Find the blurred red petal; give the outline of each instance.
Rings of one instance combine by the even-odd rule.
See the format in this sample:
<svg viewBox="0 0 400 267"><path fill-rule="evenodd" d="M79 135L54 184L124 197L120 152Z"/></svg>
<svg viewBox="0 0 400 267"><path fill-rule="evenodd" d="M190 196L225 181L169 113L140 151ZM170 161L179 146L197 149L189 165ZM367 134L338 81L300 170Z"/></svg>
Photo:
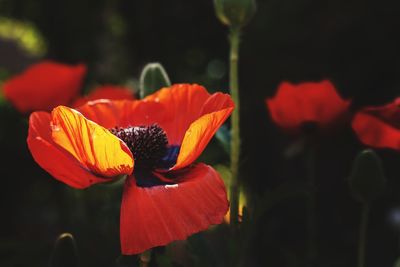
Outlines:
<svg viewBox="0 0 400 267"><path fill-rule="evenodd" d="M397 150L400 150L400 99L396 99L394 102L380 107L367 107L358 112L354 117L351 125L361 141L368 146L380 148L389 148Z"/></svg>
<svg viewBox="0 0 400 267"><path fill-rule="evenodd" d="M97 100L101 99L118 100L131 100L135 99L133 92L133 90L129 88L119 86L107 85L103 85L105 86L100 86L91 91L88 95L81 97L74 101L74 103L70 106L74 107L78 107L84 104L89 101Z"/></svg>
<svg viewBox="0 0 400 267"><path fill-rule="evenodd" d="M122 201L120 227L122 253L127 255L140 253L152 247L165 245L175 240L184 240L190 235L200 231L205 230L211 225L221 223L229 205L224 184L219 175L213 168L204 164L198 164L187 170L175 172L174 178L178 184L168 185L162 185L150 187L137 187L134 177L126 180Z"/></svg>
<svg viewBox="0 0 400 267"><path fill-rule="evenodd" d="M51 135L51 130L50 123L51 117L49 113L45 112L35 112L30 115L29 124L29 131L27 141L29 149L34 159L38 164L55 178L60 181L63 182L72 187L82 189L96 183L109 182L111 179L96 176L82 165L66 151L53 142Z"/></svg>
<svg viewBox="0 0 400 267"><path fill-rule="evenodd" d="M266 104L270 112L272 120L279 126L287 130L294 131L299 131L304 123L313 122L323 129L328 128L337 123L346 113L351 101L344 100L339 96L331 82L325 80L321 82L308 82L297 84L292 84L288 82L284 82L280 85L276 94L273 98L266 99Z"/></svg>
<svg viewBox="0 0 400 267"><path fill-rule="evenodd" d="M20 112L24 113L41 110L45 111L49 111L53 108L59 105L66 105L79 94L83 78L86 73L86 66L82 64L76 65L69 65L48 61L43 61L31 66L22 73L13 77L4 83L4 95Z"/></svg>

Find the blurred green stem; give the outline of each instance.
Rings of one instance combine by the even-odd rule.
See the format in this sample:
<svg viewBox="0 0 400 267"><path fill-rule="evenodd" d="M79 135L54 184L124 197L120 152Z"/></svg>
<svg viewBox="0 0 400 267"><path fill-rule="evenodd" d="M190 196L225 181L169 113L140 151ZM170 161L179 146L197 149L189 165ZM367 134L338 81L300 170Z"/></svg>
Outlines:
<svg viewBox="0 0 400 267"><path fill-rule="evenodd" d="M240 144L240 119L239 117L240 107L239 90L238 73L239 45L240 41L240 29L238 28L231 27L229 36L230 48L230 88L231 96L235 104L235 108L231 117L231 153L230 157L231 161L231 175L230 202L230 222L233 228L236 229L238 225L239 205L239 166Z"/></svg>
<svg viewBox="0 0 400 267"><path fill-rule="evenodd" d="M361 219L360 222L359 233L358 262L358 267L364 267L365 265L365 255L367 239L366 237L367 235L367 231L369 212L369 205L368 203L364 203L362 209Z"/></svg>
<svg viewBox="0 0 400 267"><path fill-rule="evenodd" d="M139 258L140 262L140 267L148 267L149 265L150 260L151 262L151 249L148 250L140 254Z"/></svg>
<svg viewBox="0 0 400 267"><path fill-rule="evenodd" d="M308 236L307 247L307 259L310 265L311 266L315 266L317 257L317 236L316 213L316 197L317 193L316 184L316 165L315 161L316 159L316 155L315 146L309 142L306 151L306 169L307 173L308 185L311 190L309 195L307 199L307 232Z"/></svg>

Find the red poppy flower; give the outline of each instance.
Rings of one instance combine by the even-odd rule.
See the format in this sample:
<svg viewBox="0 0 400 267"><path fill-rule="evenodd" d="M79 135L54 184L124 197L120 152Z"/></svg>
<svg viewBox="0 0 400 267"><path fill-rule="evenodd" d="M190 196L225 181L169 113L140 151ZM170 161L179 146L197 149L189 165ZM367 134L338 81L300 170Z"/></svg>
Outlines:
<svg viewBox="0 0 400 267"><path fill-rule="evenodd" d="M109 85L103 85L105 86L100 86L91 91L88 95L79 98L73 102L72 107L78 107L86 103L86 102L101 99L119 100L123 100L125 99L130 100L135 99L133 92L131 89L124 87Z"/></svg>
<svg viewBox="0 0 400 267"><path fill-rule="evenodd" d="M21 74L17 75L5 82L3 88L5 98L9 100L21 113L27 113L39 110L49 111L53 108L59 105L66 105L79 94L83 78L86 72L86 66L82 64L74 65L69 65L48 61L43 61L31 66Z"/></svg>
<svg viewBox="0 0 400 267"><path fill-rule="evenodd" d="M367 145L378 148L389 148L397 150L400 150L400 98L396 98L393 102L383 106L377 107L368 107L357 112L352 121L352 127L362 142Z"/></svg>
<svg viewBox="0 0 400 267"><path fill-rule="evenodd" d="M217 172L211 167L201 163L193 163L204 149L221 124L225 121L235 107L229 95L217 93L211 95L202 87L198 85L179 84L159 91L142 100L123 101L101 100L89 102L76 110L61 106L53 110L51 114L44 112L36 112L31 115L29 125L28 146L36 162L57 179L77 188L84 188L96 183L109 181L120 174L127 174L122 201L120 225L122 254L137 254L155 246L165 245L174 240L184 239L189 235L205 229L211 224L221 223L228 208L228 203L224 184Z"/></svg>
<svg viewBox="0 0 400 267"><path fill-rule="evenodd" d="M325 80L321 82L306 82L298 84L292 84L288 82L281 83L276 94L273 98L266 99L266 104L270 112L273 121L282 128L292 132L296 132L300 131L304 125L309 123L316 124L319 129L327 129L337 123L341 117L347 113L350 101L344 100L339 96L331 82Z"/></svg>

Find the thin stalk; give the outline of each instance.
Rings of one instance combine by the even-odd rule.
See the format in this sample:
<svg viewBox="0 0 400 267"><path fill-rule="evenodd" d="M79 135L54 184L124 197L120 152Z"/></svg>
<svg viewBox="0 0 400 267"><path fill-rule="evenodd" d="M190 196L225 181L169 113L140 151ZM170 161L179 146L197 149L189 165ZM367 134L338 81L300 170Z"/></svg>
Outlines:
<svg viewBox="0 0 400 267"><path fill-rule="evenodd" d="M367 231L369 212L369 205L368 203L364 203L362 209L359 231L358 261L358 267L364 267L365 265L365 257L367 238Z"/></svg>
<svg viewBox="0 0 400 267"><path fill-rule="evenodd" d="M140 254L139 258L140 262L140 267L148 267L151 260L151 249L148 250Z"/></svg>
<svg viewBox="0 0 400 267"><path fill-rule="evenodd" d="M307 208L307 232L308 236L307 245L307 259L310 266L315 266L317 258L317 225L316 220L317 198L316 173L316 161L315 148L312 144L308 144L306 159L307 182L311 190L309 195L307 199L306 210Z"/></svg>
<svg viewBox="0 0 400 267"><path fill-rule="evenodd" d="M235 104L235 108L231 117L231 153L230 157L231 161L231 174L230 197L230 221L234 229L236 229L238 225L239 205L239 166L240 144L240 120L239 116L240 108L239 89L238 74L239 46L240 40L240 30L236 28L231 28L229 36L230 46L230 88L231 96Z"/></svg>

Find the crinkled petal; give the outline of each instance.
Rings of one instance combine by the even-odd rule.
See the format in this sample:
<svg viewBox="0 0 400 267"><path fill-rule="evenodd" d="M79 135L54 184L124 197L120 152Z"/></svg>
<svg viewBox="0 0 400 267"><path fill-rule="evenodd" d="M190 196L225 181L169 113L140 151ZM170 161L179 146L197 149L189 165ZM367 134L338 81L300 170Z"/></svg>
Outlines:
<svg viewBox="0 0 400 267"><path fill-rule="evenodd" d="M87 102L90 101L102 99L117 100L131 100L135 99L133 92L133 90L129 88L119 86L107 85L103 85L105 86L100 86L91 91L88 95L81 97L74 101L74 102L71 107L77 107L81 106Z"/></svg>
<svg viewBox="0 0 400 267"><path fill-rule="evenodd" d="M178 183L169 185L161 185L150 187L138 187L135 182L134 178L128 178L125 184L121 209L120 229L122 253L126 255L140 253L152 247L165 245L175 240L184 240L190 235L206 229L211 225L221 223L229 205L224 184L218 173L212 168L204 164L198 164L184 171L177 172L172 176Z"/></svg>
<svg viewBox="0 0 400 267"><path fill-rule="evenodd" d="M67 152L54 143L51 137L51 130L50 123L51 117L49 113L45 112L35 112L30 115L29 124L29 131L27 141L29 149L34 159L38 164L55 178L60 181L63 182L72 187L82 189L96 183L108 182L110 179L103 177L98 177L90 171Z"/></svg>
<svg viewBox="0 0 400 267"><path fill-rule="evenodd" d="M15 76L4 83L4 95L20 112L24 113L41 110L45 111L49 111L53 108L59 105L66 105L79 94L83 79L86 73L86 66L82 64L76 65L69 65L48 61L44 61L33 65L24 72Z"/></svg>
<svg viewBox="0 0 400 267"><path fill-rule="evenodd" d="M109 131L101 126L85 118L82 114L75 110L64 106L59 106L52 111L52 137L54 142L66 150L88 169L96 174L108 177L112 177L123 174L131 174L133 170L133 157L127 146L118 138Z"/></svg>

